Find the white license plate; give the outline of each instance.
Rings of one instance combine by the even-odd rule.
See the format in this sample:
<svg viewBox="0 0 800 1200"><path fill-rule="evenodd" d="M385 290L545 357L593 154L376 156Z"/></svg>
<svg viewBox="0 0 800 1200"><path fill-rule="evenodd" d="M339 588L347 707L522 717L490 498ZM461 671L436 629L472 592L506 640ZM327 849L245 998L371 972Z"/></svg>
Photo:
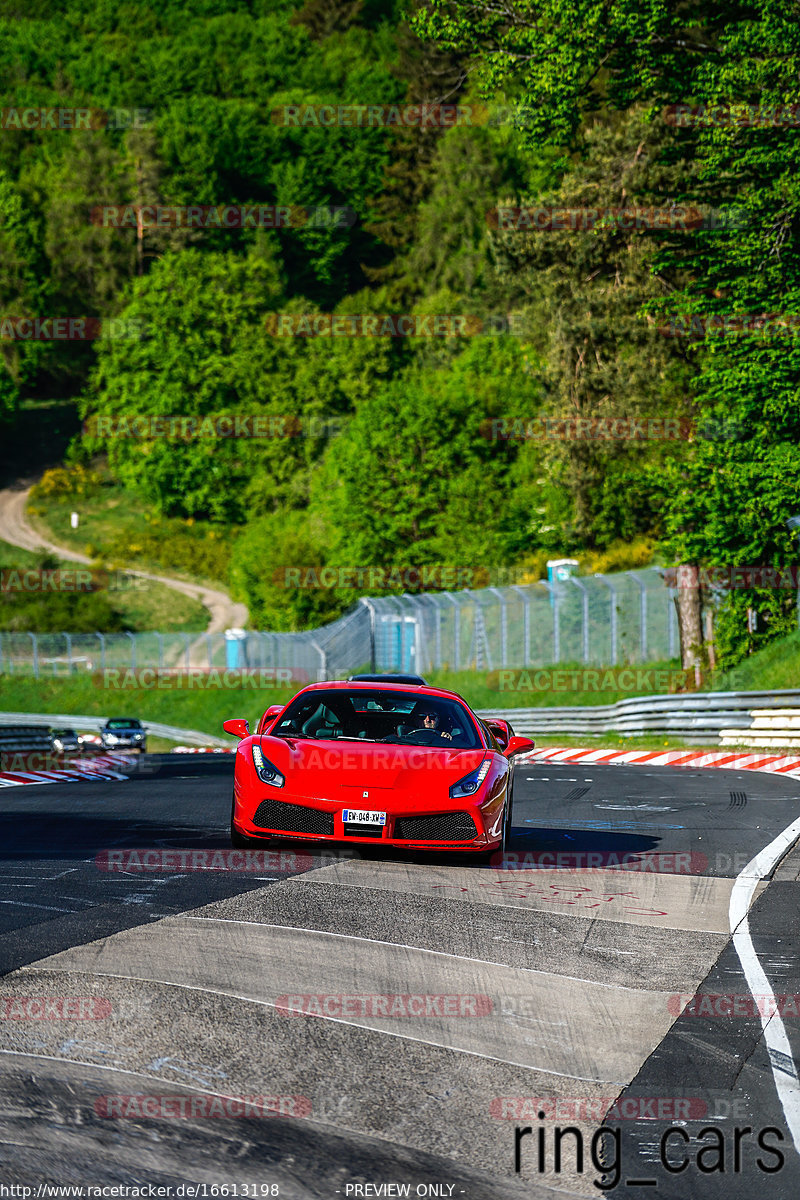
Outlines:
<svg viewBox="0 0 800 1200"><path fill-rule="evenodd" d="M371 825L378 825L383 826L386 822L386 813L368 810L343 810L342 816L343 822L350 824Z"/></svg>

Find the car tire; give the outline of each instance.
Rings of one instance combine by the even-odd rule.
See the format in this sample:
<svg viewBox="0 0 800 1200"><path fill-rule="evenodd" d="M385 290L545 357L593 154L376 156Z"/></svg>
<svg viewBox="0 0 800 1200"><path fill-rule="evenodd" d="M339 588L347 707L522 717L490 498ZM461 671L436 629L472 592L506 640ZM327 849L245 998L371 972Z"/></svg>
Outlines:
<svg viewBox="0 0 800 1200"><path fill-rule="evenodd" d="M248 848L253 845L251 839L239 833L234 826L234 820L235 798L232 798L231 816L230 823L230 842L232 847L238 849Z"/></svg>
<svg viewBox="0 0 800 1200"><path fill-rule="evenodd" d="M512 832L513 796L513 775L509 782L508 794L506 804L500 850L504 855L510 847Z"/></svg>

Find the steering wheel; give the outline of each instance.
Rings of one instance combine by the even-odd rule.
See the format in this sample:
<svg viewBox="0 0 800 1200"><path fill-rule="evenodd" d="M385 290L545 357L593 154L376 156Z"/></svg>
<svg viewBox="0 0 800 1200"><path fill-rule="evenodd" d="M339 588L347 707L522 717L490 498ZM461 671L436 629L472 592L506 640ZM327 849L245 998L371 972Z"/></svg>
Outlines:
<svg viewBox="0 0 800 1200"><path fill-rule="evenodd" d="M380 740L384 742L406 743L418 745L432 745L442 743L450 744L450 739L443 736L441 732L436 730L423 729L414 730L401 736L390 736Z"/></svg>

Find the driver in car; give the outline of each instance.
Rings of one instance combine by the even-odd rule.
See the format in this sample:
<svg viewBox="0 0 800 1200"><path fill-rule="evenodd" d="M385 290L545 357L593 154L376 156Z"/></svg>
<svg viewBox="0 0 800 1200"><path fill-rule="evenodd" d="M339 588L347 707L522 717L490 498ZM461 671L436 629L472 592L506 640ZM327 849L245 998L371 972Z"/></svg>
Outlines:
<svg viewBox="0 0 800 1200"><path fill-rule="evenodd" d="M452 740L452 736L449 732L438 729L440 719L438 714L432 710L426 710L421 713L422 728L429 731L438 732L442 738Z"/></svg>

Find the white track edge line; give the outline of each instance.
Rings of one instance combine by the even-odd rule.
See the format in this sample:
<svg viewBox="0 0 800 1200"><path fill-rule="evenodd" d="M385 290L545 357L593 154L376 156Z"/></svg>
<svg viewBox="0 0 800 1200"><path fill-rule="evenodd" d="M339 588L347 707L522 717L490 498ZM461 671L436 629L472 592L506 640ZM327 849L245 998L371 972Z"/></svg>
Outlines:
<svg viewBox="0 0 800 1200"><path fill-rule="evenodd" d="M776 998L752 943L749 928L748 913L756 886L794 844L800 836L800 818L799 817L751 860L736 878L730 899L729 916L732 939L753 998L758 994L767 997L774 1002ZM785 1027L776 1005L772 1015L768 1015L757 1005L775 1085L796 1150L800 1153L800 1080Z"/></svg>

